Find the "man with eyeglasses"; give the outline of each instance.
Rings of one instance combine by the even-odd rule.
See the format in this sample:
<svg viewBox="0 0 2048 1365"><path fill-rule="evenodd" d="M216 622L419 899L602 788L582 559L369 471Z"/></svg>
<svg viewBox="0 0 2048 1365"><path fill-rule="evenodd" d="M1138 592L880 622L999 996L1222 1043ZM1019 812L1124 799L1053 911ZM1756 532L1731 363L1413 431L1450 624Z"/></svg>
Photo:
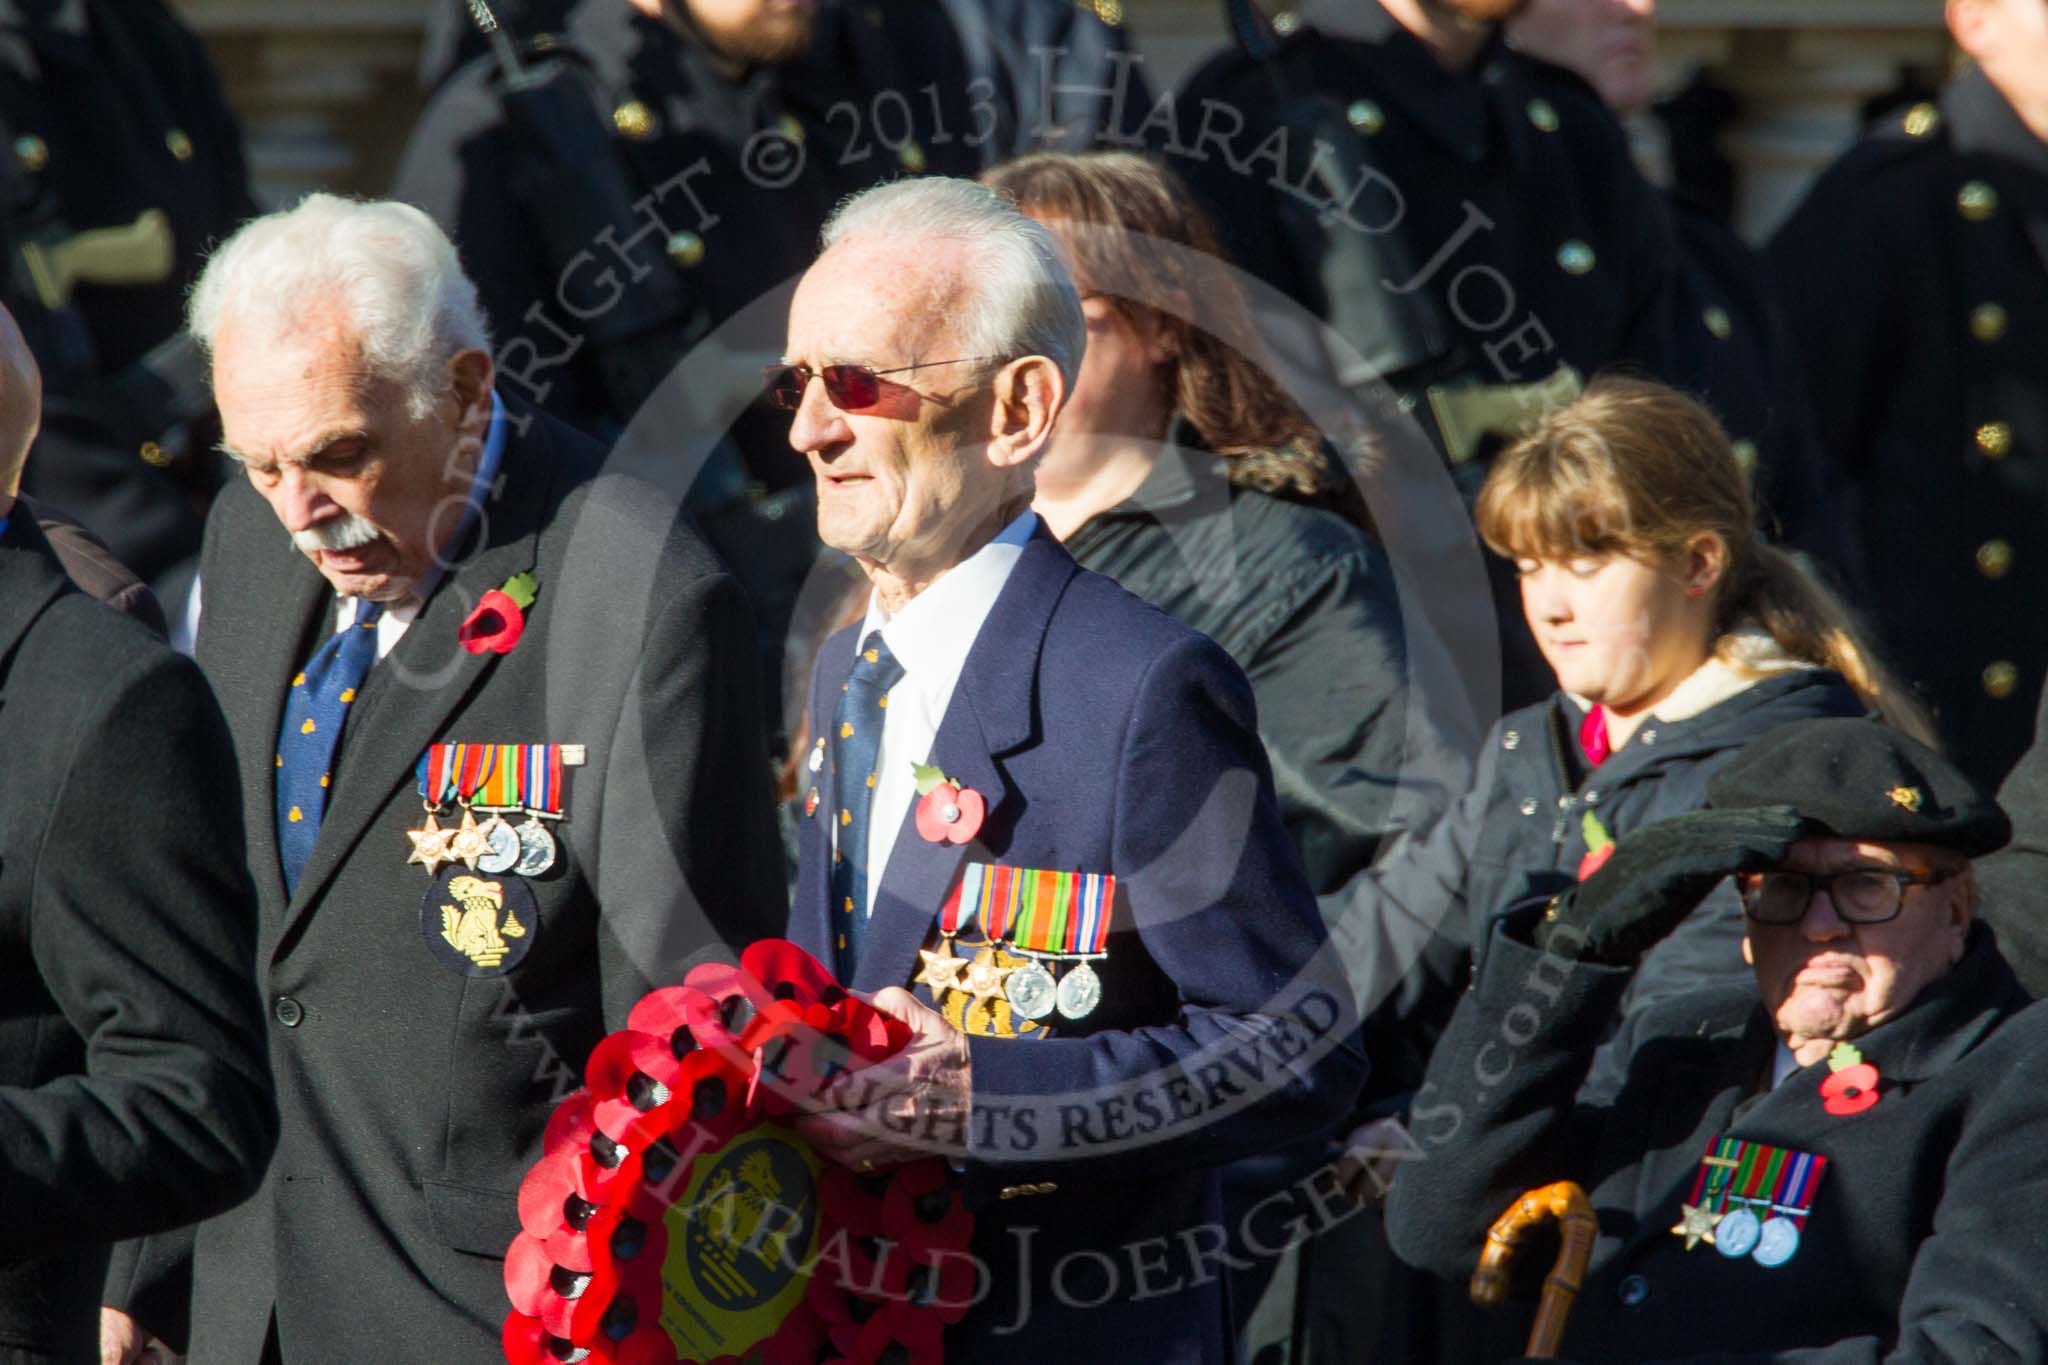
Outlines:
<svg viewBox="0 0 2048 1365"><path fill-rule="evenodd" d="M856 561L871 587L863 621L826 642L813 675L792 937L916 1033L902 1057L831 1088L799 1128L824 1156L860 1172L937 1152L952 1160L974 1223L975 1274L954 1298L945 1354L977 1364L1090 1360L1118 1341L1154 1363L1227 1361L1216 1170L1228 1161L1336 1124L1364 1079L1351 1010L1326 955L1318 911L1277 809L1246 678L1220 647L1075 562L1032 512L1033 468L1077 374L1086 336L1078 298L1047 231L982 185L933 177L872 190L840 207L792 301L785 364L770 372L769 392L795 411L790 440L815 473L821 540Z"/></svg>
<svg viewBox="0 0 2048 1365"><path fill-rule="evenodd" d="M1587 1190L1601 1231L1559 1355L1588 1362L2041 1360L2048 1281L2040 1272L2048 1181L2048 1012L2031 1004L1978 918L1971 862L2008 840L2008 817L1946 758L1871 719L1827 719L1792 724L1760 739L1709 783L1709 808L1638 831L1586 882L1512 911L1434 1058L1415 1112L1423 1157L1404 1165L1390 1197L1389 1234L1402 1257L1450 1278L1470 1275L1489 1224L1525 1189L1568 1178ZM1644 1012L1616 1040L1629 1060L1628 1081L1611 1102L1587 1103L1578 1090L1636 958L1724 876L1736 876L1749 922L1743 952L1757 974L1757 994L1709 989ZM1505 1343L1527 1332L1527 1308L1503 1314Z"/></svg>

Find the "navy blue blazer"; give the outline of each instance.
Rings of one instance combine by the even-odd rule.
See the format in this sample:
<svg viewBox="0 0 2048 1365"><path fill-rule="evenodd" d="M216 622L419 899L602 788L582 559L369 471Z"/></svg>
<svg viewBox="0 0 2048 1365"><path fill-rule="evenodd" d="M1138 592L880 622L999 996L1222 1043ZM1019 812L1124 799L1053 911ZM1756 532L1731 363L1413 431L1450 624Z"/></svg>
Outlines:
<svg viewBox="0 0 2048 1365"><path fill-rule="evenodd" d="M986 1010L970 1017L973 1094L965 1193L978 1212L973 1251L991 1271L986 1295L948 1335L948 1358L983 1362L1084 1360L1105 1342L1142 1343L1146 1362L1227 1361L1216 1167L1336 1124L1365 1080L1351 1006L1300 863L1279 818L1248 682L1220 647L1073 560L1040 523L973 644L928 760L987 801L980 835L965 847L927 842L907 815L878 885L855 990L909 984L937 934L936 914L968 861L1117 876L1099 1006L1078 1022L1055 1014L1013 1036L988 1036ZM832 957L830 804L806 820L790 937L828 963ZM856 643L857 626L831 638L820 653L809 700L812 732L826 734ZM820 791L832 791L830 766L814 776Z"/></svg>

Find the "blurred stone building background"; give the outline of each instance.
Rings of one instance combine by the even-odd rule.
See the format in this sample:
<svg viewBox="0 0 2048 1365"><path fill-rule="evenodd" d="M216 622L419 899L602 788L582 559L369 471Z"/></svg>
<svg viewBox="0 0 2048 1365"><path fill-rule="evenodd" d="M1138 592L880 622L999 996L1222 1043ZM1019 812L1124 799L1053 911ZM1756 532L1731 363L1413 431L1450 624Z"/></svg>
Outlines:
<svg viewBox="0 0 2048 1365"><path fill-rule="evenodd" d="M1701 67L1739 102L1740 115L1724 134L1724 150L1738 167L1736 222L1753 239L1768 231L1791 206L1804 184L1856 134L1868 102L1914 86L1938 84L1952 61L1940 0L1660 0L1660 59L1666 85L1675 90ZM242 119L259 196L278 205L313 187L372 194L382 191L422 100L417 74L428 23L437 5L458 9L462 0L174 0L209 42ZM1156 86L1169 87L1224 38L1220 0L1092 0L1099 13L1130 26L1146 54Z"/></svg>

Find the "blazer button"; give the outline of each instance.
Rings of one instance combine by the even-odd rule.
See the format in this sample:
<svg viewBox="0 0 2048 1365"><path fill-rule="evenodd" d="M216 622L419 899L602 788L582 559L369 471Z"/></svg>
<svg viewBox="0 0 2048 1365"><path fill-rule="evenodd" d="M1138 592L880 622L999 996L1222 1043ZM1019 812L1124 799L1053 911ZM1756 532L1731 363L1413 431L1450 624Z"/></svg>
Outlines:
<svg viewBox="0 0 2048 1365"><path fill-rule="evenodd" d="M1618 1297L1623 1306L1636 1307L1646 1301L1650 1293L1650 1289L1647 1279L1639 1274L1631 1274L1622 1280L1618 1288Z"/></svg>
<svg viewBox="0 0 2048 1365"><path fill-rule="evenodd" d="M279 1023L288 1028L297 1028L304 1018L304 1011L300 1003L290 996L281 995L274 1001L274 1014Z"/></svg>

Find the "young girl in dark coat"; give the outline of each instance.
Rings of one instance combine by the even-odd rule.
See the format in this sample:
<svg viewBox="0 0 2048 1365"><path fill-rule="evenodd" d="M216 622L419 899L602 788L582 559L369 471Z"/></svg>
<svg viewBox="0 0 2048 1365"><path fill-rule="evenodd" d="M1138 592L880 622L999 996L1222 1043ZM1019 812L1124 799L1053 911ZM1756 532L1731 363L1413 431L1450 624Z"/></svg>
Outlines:
<svg viewBox="0 0 2048 1365"><path fill-rule="evenodd" d="M1470 789L1435 826L1399 844L1324 907L1339 936L1362 950L1350 958L1367 1012L1377 1009L1376 1094L1411 1083L1483 949L1490 917L1540 876L1577 879L1613 838L1703 804L1706 779L1760 733L1797 719L1873 711L1927 740L1928 720L1878 666L1839 602L1794 558L1759 539L1744 474L1717 419L1695 400L1653 381L1608 376L1546 419L1498 458L1474 509L1479 532L1492 549L1516 562L1527 620L1560 685L1549 701L1508 714L1491 731ZM1716 979L1745 980L1739 903L1724 886L1643 962L1623 1010Z"/></svg>

